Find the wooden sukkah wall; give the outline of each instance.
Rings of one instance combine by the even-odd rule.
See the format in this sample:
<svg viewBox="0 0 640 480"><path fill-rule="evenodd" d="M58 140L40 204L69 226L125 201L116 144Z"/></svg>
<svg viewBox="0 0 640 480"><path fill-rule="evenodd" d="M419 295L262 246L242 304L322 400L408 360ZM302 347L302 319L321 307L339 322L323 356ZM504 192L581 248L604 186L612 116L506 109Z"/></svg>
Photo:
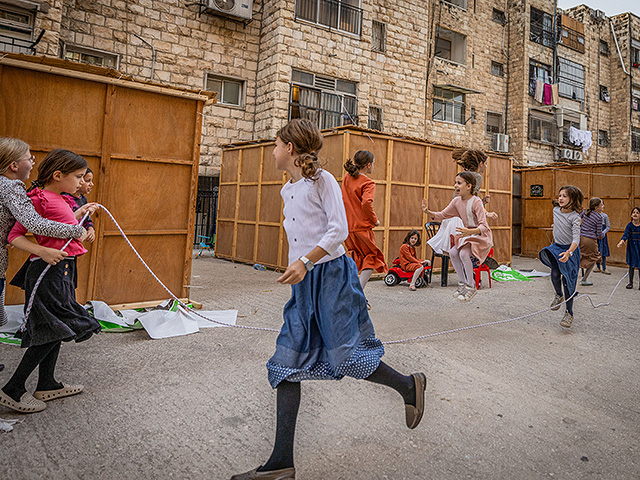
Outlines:
<svg viewBox="0 0 640 480"><path fill-rule="evenodd" d="M376 183L374 207L381 224L374 230L377 243L383 252L388 265L396 258L406 233L415 228L423 232L423 243L419 253L422 258L430 258L431 252L424 240L424 223L428 221L420 207L422 197L428 198L430 209L440 210L447 206L454 194L454 178L459 169L451 157L452 148L365 131L352 127L344 127L324 132L324 146L320 153L326 169L340 181L345 173L342 166L348 158L360 149L372 151L375 156L374 170L371 177ZM230 146L224 149L221 172L216 247L216 256L243 262L257 263L276 268L285 268L288 262L288 244L282 224L282 202L279 192L287 178L283 173L276 170L272 154L274 142L263 142L256 144ZM512 185L511 160L508 156L491 155L480 194L491 193L490 210L498 212L499 220L489 222L493 232L495 248L494 257L501 263L509 263L511 258L511 191ZM437 260L435 268L440 268Z"/></svg>
<svg viewBox="0 0 640 480"><path fill-rule="evenodd" d="M94 67L87 67L88 71L70 70L62 60L10 55L0 59L0 135L19 138L29 143L37 161L30 179L36 176L37 163L53 148L63 148L76 152L86 159L95 176L95 186L88 199L102 204L110 210L141 255L162 281L179 297L186 297L190 277L202 107L208 96L111 78ZM78 301L99 300L114 304L164 299L169 296L143 267L103 210L93 217L97 235L94 244L84 243L89 252L78 259ZM11 278L27 257L22 252L12 248L7 279ZM13 286L7 286L7 305L24 303L24 292Z"/></svg>
<svg viewBox="0 0 640 480"><path fill-rule="evenodd" d="M608 234L608 240L611 256L607 259L607 263L624 265L626 261L626 248L615 248L630 220L631 209L635 206L640 206L640 162L620 162L615 163L540 167L520 170L522 177L522 235L521 239L522 255L535 257L541 249L549 244L553 236L549 229L553 223L552 200L556 198L560 188L566 185L573 185L581 189L585 198L582 206L587 209L590 197L600 197L606 206L604 210L610 218L611 228Z"/></svg>

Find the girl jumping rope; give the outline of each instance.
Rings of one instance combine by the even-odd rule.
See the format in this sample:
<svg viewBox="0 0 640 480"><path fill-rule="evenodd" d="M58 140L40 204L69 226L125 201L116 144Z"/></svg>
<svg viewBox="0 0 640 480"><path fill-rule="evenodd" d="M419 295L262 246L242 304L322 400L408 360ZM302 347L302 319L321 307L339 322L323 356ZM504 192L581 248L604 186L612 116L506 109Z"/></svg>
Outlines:
<svg viewBox="0 0 640 480"><path fill-rule="evenodd" d="M402 396L405 406L405 417L408 428L417 428L423 415L426 379L423 373L404 376L379 360L384 353L383 345L375 336L355 264L341 245L348 235L348 226L340 188L334 177L319 166L317 155L323 143L319 128L309 120L294 119L278 131L273 155L277 169L287 172L290 179L282 188L281 195L284 201L284 225L289 245L289 265L277 282L292 285L292 296L284 308L284 323L276 343L276 351L267 364L269 382L277 391L277 415L275 445L271 456L265 464L251 471L233 476L231 480L286 480L295 478L294 457L294 435L301 394L301 380L340 379L346 375L391 387Z"/></svg>
<svg viewBox="0 0 640 480"><path fill-rule="evenodd" d="M416 230L411 230L405 237L399 253L400 265L402 269L408 272L414 272L408 289L415 292L416 289L415 283L426 266L430 265L430 260L419 260L416 255L416 247L421 244L420 233Z"/></svg>
<svg viewBox="0 0 640 480"><path fill-rule="evenodd" d="M60 238L83 238L86 233L83 227L56 222L42 218L35 209L26 192L25 183L33 167L35 158L31 153L29 145L21 140L13 138L0 138L0 326L6 324L6 316L4 308L5 277L8 266L8 251L5 247L8 243L8 234L15 223L16 219L30 231L37 234ZM68 255L56 249L46 248L29 241L25 238L23 243L19 243L18 247L38 256L48 263L54 265ZM80 213L84 215L86 208ZM0 371L4 366L0 365Z"/></svg>
<svg viewBox="0 0 640 480"><path fill-rule="evenodd" d="M553 243L539 252L539 257L542 263L551 269L551 280L556 293L550 306L552 310L558 310L565 299L566 310L560 323L561 327L570 328L573 321L573 300L579 272L580 254L580 232L581 222L580 213L582 209L583 194L579 188L572 186L565 186L560 189L557 200L557 205L553 210Z"/></svg>
<svg viewBox="0 0 640 480"><path fill-rule="evenodd" d="M602 273L606 275L611 275L610 271L606 270L606 258L610 256L610 251L608 242L608 238L607 234L611 227L609 217L603 210L601 214L603 221L602 226L602 230L603 238L598 240L598 247L602 258L601 265L597 261L596 266L595 273Z"/></svg>
<svg viewBox="0 0 640 480"><path fill-rule="evenodd" d="M456 177L454 188L456 195L449 205L442 212L429 211L427 199L422 199L422 210L437 221L448 218L459 217L464 226L456 229L456 235L454 239L454 245L449 252L452 263L460 281L458 288L454 295L459 301L468 302L477 294L473 274L473 265L472 256L476 257L481 265L489 254L493 242L491 230L487 224L485 211L480 198L474 195L476 177L470 172L460 172Z"/></svg>
<svg viewBox="0 0 640 480"><path fill-rule="evenodd" d="M626 287L628 289L633 289L634 269L635 268L639 269L639 277L640 275L640 207L633 207L631 214L632 221L628 223L621 239L617 245L620 249L626 241L627 245L626 254L626 261L629 267L629 282ZM640 288L640 281L639 283L639 290Z"/></svg>
<svg viewBox="0 0 640 480"><path fill-rule="evenodd" d="M604 208L604 204L601 199L597 197L592 197L589 202L589 208L581 214L582 220L580 234L580 254L581 252L580 267L584 270L584 274L580 283L583 286L590 286L594 284L587 279L594 268L597 262L601 261L602 258L599 251L598 241L604 237L602 226L603 222L601 214Z"/></svg>
<svg viewBox="0 0 640 480"><path fill-rule="evenodd" d="M23 326L15 335L22 339L22 347L27 349L14 374L0 391L0 404L24 413L38 412L45 409L45 401L77 394L83 390L82 385L66 386L55 379L55 368L62 341L84 341L100 331L100 325L75 299L76 277L76 266L75 257L87 252L79 240L72 240L65 250L68 256L50 268L41 281L36 291L31 311ZM66 150L57 149L50 152L38 167L38 179L33 182L29 195L36 209L43 217L77 226L79 215L72 211L72 200L60 194L64 192L75 192L82 182L87 166L86 161L80 156ZM47 264L42 258L32 256L10 282L25 289L25 313L37 280ZM60 249L67 242L53 237L34 235L40 245ZM26 379L39 366L38 384L33 397L26 389ZM23 225L16 223L8 236L11 243L24 236L27 231ZM88 211L96 210L94 204Z"/></svg>
<svg viewBox="0 0 640 480"><path fill-rule="evenodd" d="M353 160L350 159L343 165L348 174L343 177L341 189L347 217L349 233L345 243L348 254L353 258L360 273L360 282L363 289L364 289L374 270L380 273L386 271L386 265L383 254L376 245L373 228L380 223L373 209L373 203L376 183L366 176L372 173L374 162L374 155L368 151L360 150L355 153Z"/></svg>

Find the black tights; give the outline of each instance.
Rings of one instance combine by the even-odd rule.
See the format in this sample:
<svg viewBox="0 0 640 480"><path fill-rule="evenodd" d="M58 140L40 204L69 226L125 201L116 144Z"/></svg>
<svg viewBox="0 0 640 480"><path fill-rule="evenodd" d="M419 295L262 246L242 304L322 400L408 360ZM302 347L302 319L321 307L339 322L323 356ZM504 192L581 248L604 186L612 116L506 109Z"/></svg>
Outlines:
<svg viewBox="0 0 640 480"><path fill-rule="evenodd" d="M628 276L629 280L629 284L633 285L634 275L634 267L629 267L629 274ZM640 274L640 269L638 269L639 271L639 276Z"/></svg>
<svg viewBox="0 0 640 480"><path fill-rule="evenodd" d="M563 296L563 286L564 288L564 298L567 299L572 295L568 291L566 280L561 274L559 268L551 268L551 280L557 295ZM571 315L573 315L573 298L565 302L567 312Z"/></svg>
<svg viewBox="0 0 640 480"><path fill-rule="evenodd" d="M22 359L13 375L7 383L2 389L2 391L16 401L19 402L22 396L26 391L26 382L28 378L38 365L39 369L38 383L36 389L37 391L63 388L62 384L56 381L54 376L56 364L61 345L61 341L57 341L42 345L29 347L25 352Z"/></svg>
<svg viewBox="0 0 640 480"><path fill-rule="evenodd" d="M300 382L291 382L284 380L277 386L277 421L274 448L270 458L259 470L264 471L276 470L293 467L294 463L293 454L295 427L300 403L301 393ZM405 403L415 406L416 399L415 384L412 376L404 376L381 361L378 368L365 380L391 387L403 396Z"/></svg>

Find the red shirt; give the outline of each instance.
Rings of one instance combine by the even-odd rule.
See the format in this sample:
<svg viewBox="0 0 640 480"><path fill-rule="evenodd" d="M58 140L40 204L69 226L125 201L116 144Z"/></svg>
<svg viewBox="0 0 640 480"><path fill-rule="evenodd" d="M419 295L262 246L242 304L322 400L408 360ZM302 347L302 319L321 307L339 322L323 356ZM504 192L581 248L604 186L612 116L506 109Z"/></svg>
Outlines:
<svg viewBox="0 0 640 480"><path fill-rule="evenodd" d="M74 200L51 191L35 188L27 193L34 205L35 210L44 218L55 221L72 225L79 224L71 207L76 204ZM34 235L39 245L60 250L68 240L38 235ZM64 251L70 256L78 256L88 252L79 240L73 239ZM8 241L10 242L14 239L27 233L27 229L20 223L16 222L9 234ZM30 259L37 256L31 255Z"/></svg>
<svg viewBox="0 0 640 480"><path fill-rule="evenodd" d="M346 212L349 230L350 232L370 230L374 228L378 220L373 208L373 204L375 189L375 183L365 175L361 174L355 178L346 173L342 181L342 194Z"/></svg>

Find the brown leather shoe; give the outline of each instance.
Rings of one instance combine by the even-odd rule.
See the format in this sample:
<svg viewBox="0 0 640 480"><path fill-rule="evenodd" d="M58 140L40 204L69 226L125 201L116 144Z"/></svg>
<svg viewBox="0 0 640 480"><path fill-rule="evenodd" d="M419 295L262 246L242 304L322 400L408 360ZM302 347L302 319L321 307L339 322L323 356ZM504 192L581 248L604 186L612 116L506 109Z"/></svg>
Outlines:
<svg viewBox="0 0 640 480"><path fill-rule="evenodd" d="M412 375L415 384L416 398L416 407L405 403L406 424L409 429L413 429L418 426L423 416L424 410L424 397L427 383L426 376L422 373L416 373Z"/></svg>
<svg viewBox="0 0 640 480"><path fill-rule="evenodd" d="M268 471L257 471L258 467L256 469L240 474L232 476L230 480L295 480L295 468L292 467L283 469Z"/></svg>

